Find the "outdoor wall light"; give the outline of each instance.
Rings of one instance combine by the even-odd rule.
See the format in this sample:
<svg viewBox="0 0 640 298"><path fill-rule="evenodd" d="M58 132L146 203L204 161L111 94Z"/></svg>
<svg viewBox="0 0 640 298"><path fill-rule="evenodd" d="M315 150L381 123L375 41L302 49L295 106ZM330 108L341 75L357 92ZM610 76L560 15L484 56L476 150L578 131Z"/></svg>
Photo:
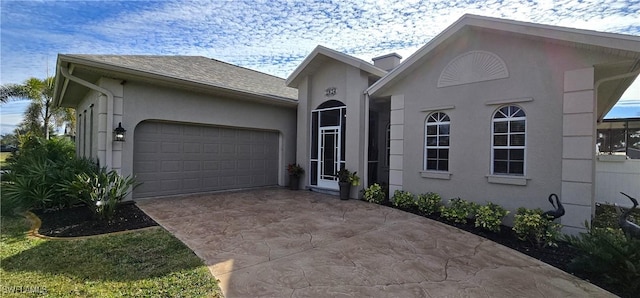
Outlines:
<svg viewBox="0 0 640 298"><path fill-rule="evenodd" d="M113 137L114 141L124 142L125 140L126 130L121 126L121 122L120 122L117 128L114 129L113 133Z"/></svg>

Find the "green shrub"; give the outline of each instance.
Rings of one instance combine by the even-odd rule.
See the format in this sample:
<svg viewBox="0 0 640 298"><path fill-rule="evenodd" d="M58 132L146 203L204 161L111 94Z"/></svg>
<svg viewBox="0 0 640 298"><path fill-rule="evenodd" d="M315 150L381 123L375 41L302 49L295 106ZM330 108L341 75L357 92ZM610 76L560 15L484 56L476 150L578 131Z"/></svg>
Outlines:
<svg viewBox="0 0 640 298"><path fill-rule="evenodd" d="M382 187L379 184L375 183L374 184L365 189L363 197L365 201L379 204L383 202L386 198L386 194Z"/></svg>
<svg viewBox="0 0 640 298"><path fill-rule="evenodd" d="M418 209L428 215L438 211L441 205L442 200L439 194L431 192L427 193L418 195L416 203Z"/></svg>
<svg viewBox="0 0 640 298"><path fill-rule="evenodd" d="M566 239L570 244L581 252L569 265L570 270L577 272L583 272L588 273L593 276L598 276L602 278L603 282L607 284L612 288L620 289L621 293L626 297L631 297L640 293L640 239L626 237L620 229L608 228L589 227L588 223L585 223L589 233L582 233L578 236L567 236Z"/></svg>
<svg viewBox="0 0 640 298"><path fill-rule="evenodd" d="M52 138L48 140L28 135L21 138L20 150L7 160L7 173L3 174L2 193L2 207L8 206L4 212L10 210L23 211L35 208L55 208L68 207L77 203L73 196L69 196L64 187L75 179L75 175L91 170L96 167L89 159L78 159L74 157L75 148L72 142L63 138Z"/></svg>
<svg viewBox="0 0 640 298"><path fill-rule="evenodd" d="M442 217L449 221L465 224L470 217L474 214L477 207L477 203L467 201L459 198L454 198L449 200L449 206L440 206L440 212Z"/></svg>
<svg viewBox="0 0 640 298"><path fill-rule="evenodd" d="M475 226L480 227L493 232L500 232L500 226L504 217L510 213L501 206L490 202L486 205L478 207L476 211L476 215Z"/></svg>
<svg viewBox="0 0 640 298"><path fill-rule="evenodd" d="M535 209L528 209L520 207L517 211L514 220L513 230L521 241L528 241L537 246L537 247L554 246L557 244L555 242L559 235L561 225L554 222L542 216L543 211L539 208Z"/></svg>
<svg viewBox="0 0 640 298"><path fill-rule="evenodd" d="M106 168L102 168L96 173L86 173L78 174L75 181L67 189L77 195L79 199L85 203L93 212L98 219L104 220L108 220L112 218L115 211L116 206L127 196L134 185L135 179L129 176L123 177L113 170L107 172Z"/></svg>
<svg viewBox="0 0 640 298"><path fill-rule="evenodd" d="M366 201L370 203L374 203L379 204L383 202L387 199L387 195L381 185L377 183L375 183L365 189L362 198Z"/></svg>
<svg viewBox="0 0 640 298"><path fill-rule="evenodd" d="M407 191L399 190L395 190L392 198L392 202L394 206L402 208L407 208L412 206L415 205L414 195Z"/></svg>

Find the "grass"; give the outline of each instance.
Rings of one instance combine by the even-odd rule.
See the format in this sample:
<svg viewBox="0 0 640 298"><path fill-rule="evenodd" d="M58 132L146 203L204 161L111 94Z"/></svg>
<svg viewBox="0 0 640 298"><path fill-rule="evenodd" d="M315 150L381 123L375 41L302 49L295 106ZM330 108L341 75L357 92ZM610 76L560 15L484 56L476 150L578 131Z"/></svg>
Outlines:
<svg viewBox="0 0 640 298"><path fill-rule="evenodd" d="M25 292L34 297L45 293L52 297L223 297L214 277L213 278L204 264L192 251L163 229L155 229L125 234L99 237L81 240L61 241L26 238L25 232L29 229L28 221L23 218L2 218L0 228L0 297L24 297Z"/></svg>
<svg viewBox="0 0 640 298"><path fill-rule="evenodd" d="M13 153L9 152L0 152L0 168L4 168L6 164L6 159Z"/></svg>

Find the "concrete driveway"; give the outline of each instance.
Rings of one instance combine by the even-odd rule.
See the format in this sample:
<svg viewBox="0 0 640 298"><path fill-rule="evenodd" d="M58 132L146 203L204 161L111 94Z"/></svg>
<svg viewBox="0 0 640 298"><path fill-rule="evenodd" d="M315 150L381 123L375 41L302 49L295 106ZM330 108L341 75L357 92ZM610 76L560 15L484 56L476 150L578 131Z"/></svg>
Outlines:
<svg viewBox="0 0 640 298"><path fill-rule="evenodd" d="M274 188L183 197L140 200L137 205L165 228L191 248L207 265L218 280L226 298L237 297L611 297L610 293L548 265L488 240L446 225L408 213L390 208L355 200L341 201L336 197L307 191L290 191L285 189Z"/></svg>

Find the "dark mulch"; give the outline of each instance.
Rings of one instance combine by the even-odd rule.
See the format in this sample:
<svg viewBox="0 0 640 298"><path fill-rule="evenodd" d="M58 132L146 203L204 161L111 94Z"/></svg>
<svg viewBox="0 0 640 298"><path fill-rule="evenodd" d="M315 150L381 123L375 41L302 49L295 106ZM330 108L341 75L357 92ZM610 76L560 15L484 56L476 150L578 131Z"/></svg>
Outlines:
<svg viewBox="0 0 640 298"><path fill-rule="evenodd" d="M41 226L38 232L42 235L57 237L69 237L86 236L110 233L114 232L139 229L158 225L155 221L148 216L132 202L125 202L117 206L114 217L110 220L96 220L90 209L85 206L79 206L67 209L53 210L34 210L33 213L37 215L42 222Z"/></svg>

